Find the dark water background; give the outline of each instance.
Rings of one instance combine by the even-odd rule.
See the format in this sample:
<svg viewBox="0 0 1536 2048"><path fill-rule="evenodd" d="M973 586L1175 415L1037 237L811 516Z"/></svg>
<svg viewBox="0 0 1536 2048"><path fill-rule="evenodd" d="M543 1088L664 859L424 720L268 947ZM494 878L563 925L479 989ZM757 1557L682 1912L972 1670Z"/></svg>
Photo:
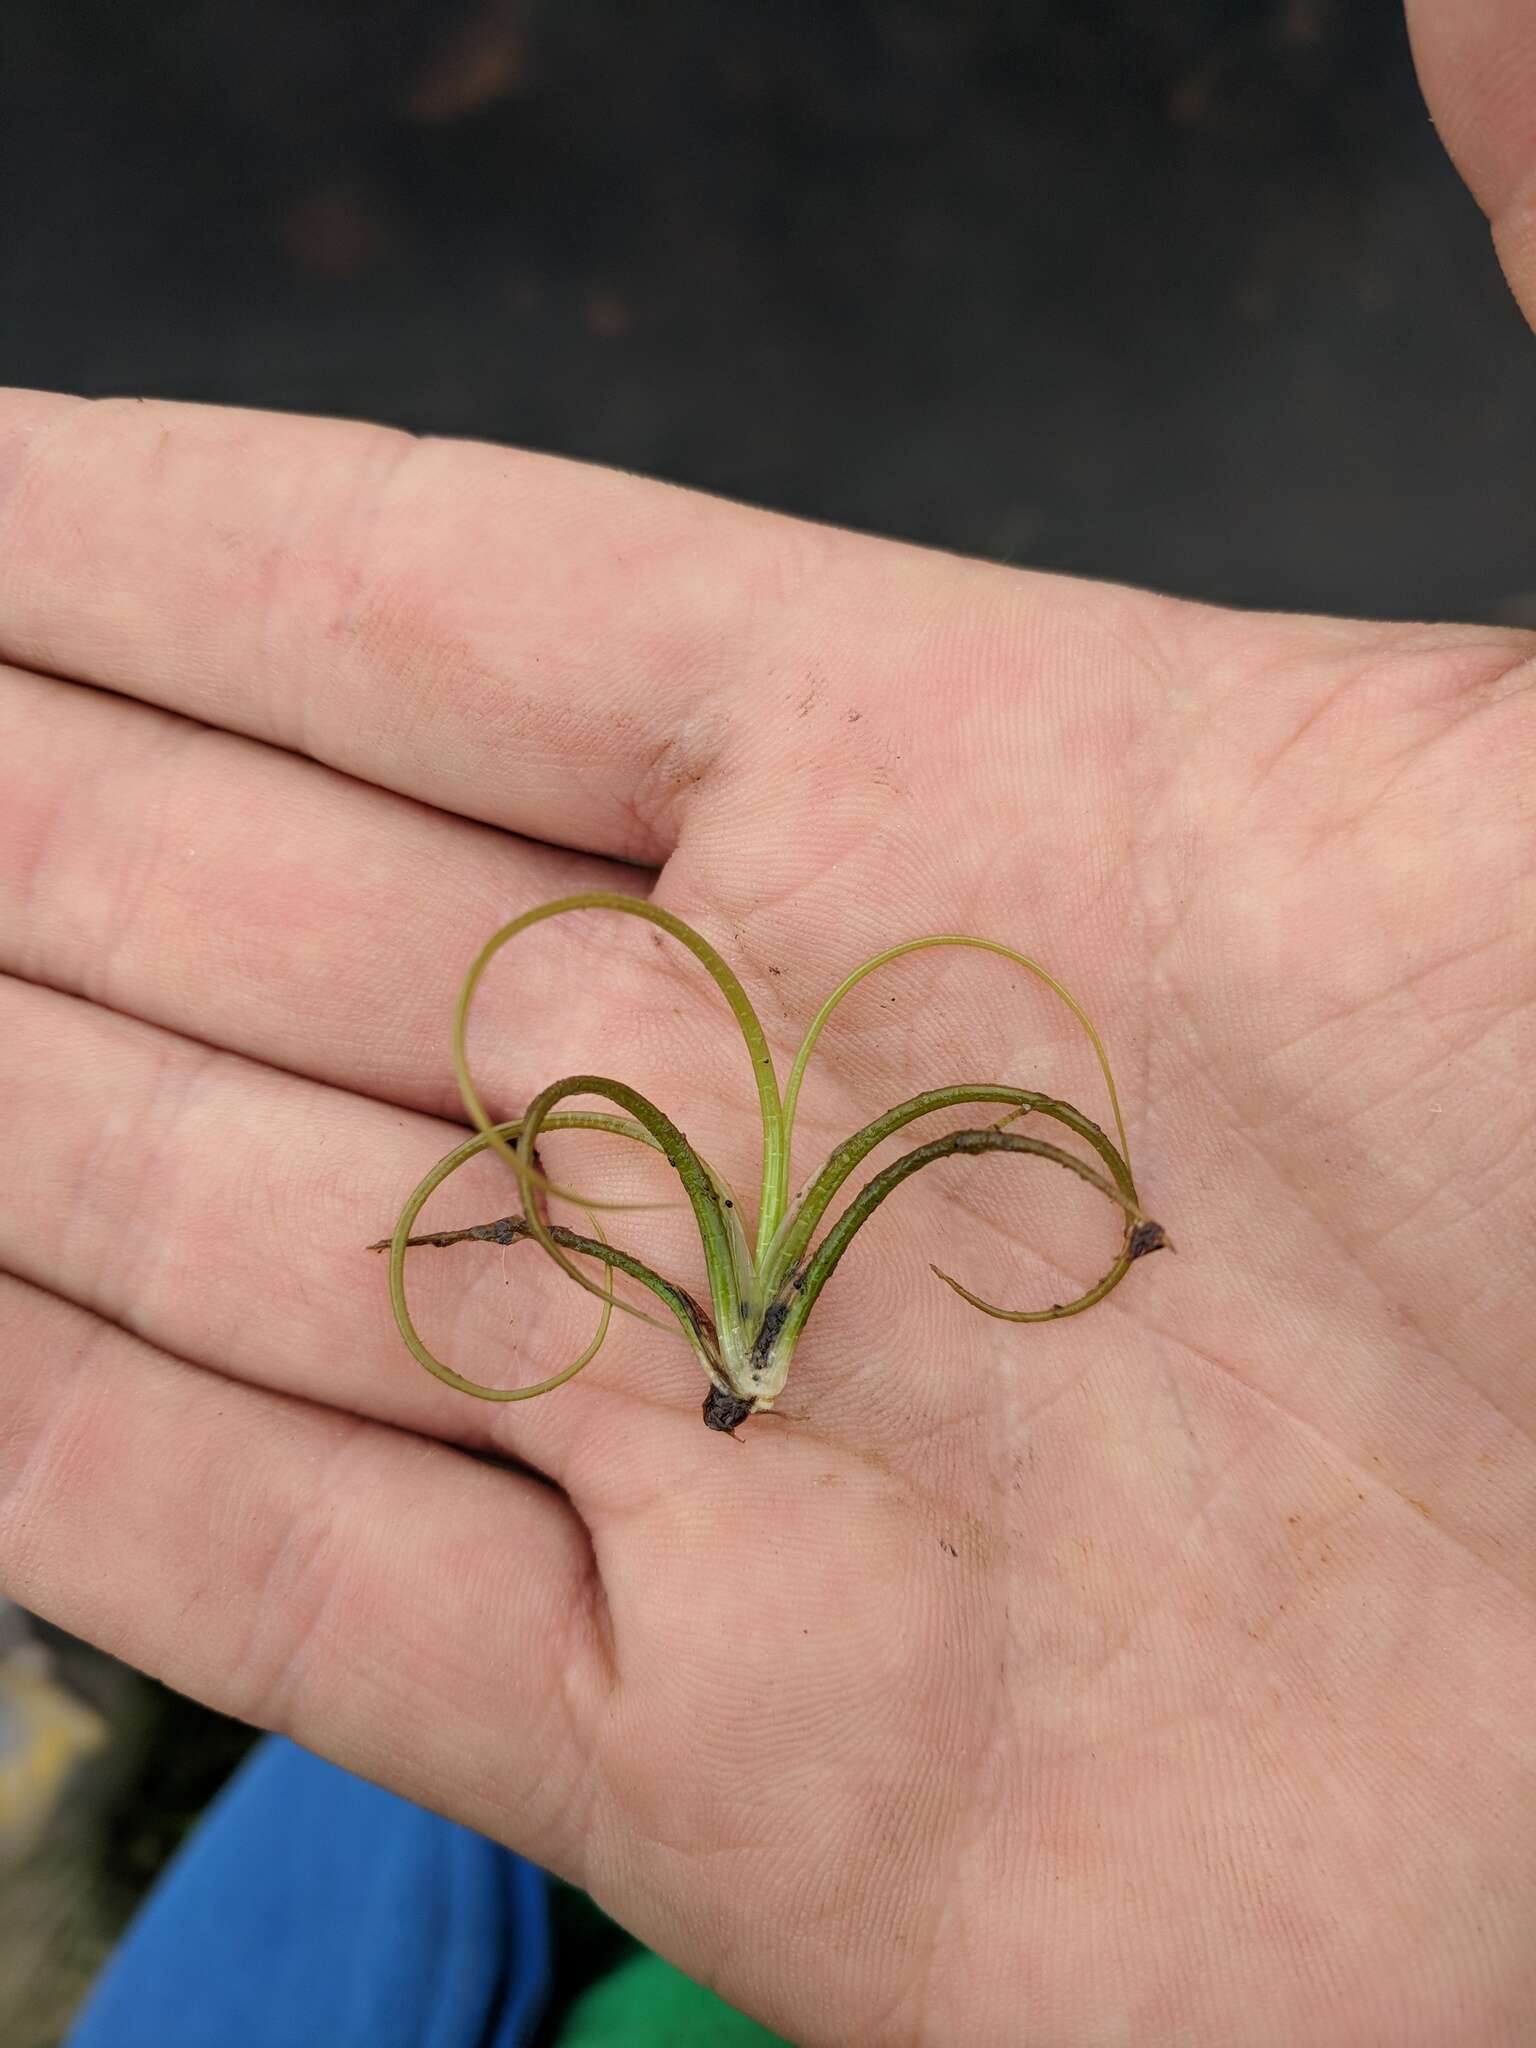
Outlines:
<svg viewBox="0 0 1536 2048"><path fill-rule="evenodd" d="M0 375L12 381L357 414L577 454L871 530L1228 601L1413 616L1536 617L1536 357L1474 207L1445 159L1418 92L1396 0L723 0L659 6L639 0L6 0L0 35L0 134L7 204L0 225Z"/></svg>

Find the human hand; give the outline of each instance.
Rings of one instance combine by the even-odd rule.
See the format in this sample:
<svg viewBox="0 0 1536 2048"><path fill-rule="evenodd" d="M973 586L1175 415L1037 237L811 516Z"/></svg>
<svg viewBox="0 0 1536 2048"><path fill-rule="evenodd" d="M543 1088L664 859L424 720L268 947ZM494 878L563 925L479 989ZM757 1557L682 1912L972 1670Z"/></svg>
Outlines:
<svg viewBox="0 0 1536 2048"><path fill-rule="evenodd" d="M800 2042L1516 2041L1529 2009L1536 1389L1528 1313L1535 1204L1531 635L1240 616L833 535L561 463L317 422L12 395L0 412L1 996L12 1179L1 1217L0 1578L23 1602L193 1692L462 1818L581 1882L641 1936ZM979 1319L928 1274L931 1257L989 1295L1023 1303L1094 1275L1118 1233L1095 1196L1009 1160L952 1162L901 1189L853 1249L810 1324L777 1422L733 1445L699 1427L700 1373L680 1343L626 1324L588 1374L540 1402L492 1411L436 1387L401 1351L365 1241L456 1131L445 1021L463 965L507 914L568 889L652 890L728 952L784 1050L839 974L877 946L930 929L971 930L1026 947L1082 995L1119 1069L1142 1192L1181 1246L1081 1320L1027 1331ZM701 974L625 920L580 916L518 941L477 1001L475 1068L501 1106L580 1066L618 1071L674 1113L740 1187L753 1184L754 1100L731 1022ZM1104 1109L1082 1041L1034 986L979 957L916 955L849 998L807 1085L801 1164L898 1095L941 1080L1000 1077ZM423 1328L468 1373L533 1379L581 1343L591 1307L526 1251L463 1248L412 1265ZM565 1139L560 1177L620 1199L660 1185L606 1141ZM687 1216L616 1216L613 1233L687 1279ZM483 1161L446 1218L473 1222L509 1204Z"/></svg>

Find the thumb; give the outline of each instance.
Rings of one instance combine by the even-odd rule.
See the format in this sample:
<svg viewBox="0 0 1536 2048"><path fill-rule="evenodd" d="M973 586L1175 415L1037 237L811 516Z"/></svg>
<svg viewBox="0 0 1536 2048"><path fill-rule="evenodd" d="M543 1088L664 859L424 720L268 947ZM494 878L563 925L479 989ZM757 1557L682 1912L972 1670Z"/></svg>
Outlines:
<svg viewBox="0 0 1536 2048"><path fill-rule="evenodd" d="M1528 319L1536 326L1536 0L1407 0L1407 20L1422 88L1445 145L1491 223L1494 242L1508 280Z"/></svg>

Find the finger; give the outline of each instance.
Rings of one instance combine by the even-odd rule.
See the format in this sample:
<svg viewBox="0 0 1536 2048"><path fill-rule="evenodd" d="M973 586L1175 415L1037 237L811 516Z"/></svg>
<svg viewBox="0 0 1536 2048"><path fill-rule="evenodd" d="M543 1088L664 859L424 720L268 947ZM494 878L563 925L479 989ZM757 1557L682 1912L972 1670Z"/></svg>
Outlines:
<svg viewBox="0 0 1536 2048"><path fill-rule="evenodd" d="M252 1382L424 1433L515 1452L581 1496L630 1469L688 1453L705 1384L682 1340L628 1326L598 1362L557 1394L510 1408L473 1400L438 1384L408 1356L389 1311L385 1264L364 1247L389 1232L404 1195L461 1134L441 1124L262 1068L45 990L0 977L0 1119L10 1144L7 1200L0 1204L0 1267L126 1327L167 1352ZM428 1342L471 1377L508 1386L535 1382L573 1358L593 1332L595 1307L529 1247L509 1252L474 1244L414 1255L409 1266L412 1310ZM513 1208L501 1169L491 1160L457 1178L428 1213L425 1226L481 1222ZM685 1218L648 1216L646 1235L686 1274ZM581 1156L588 1178L631 1192L594 1148Z"/></svg>
<svg viewBox="0 0 1536 2048"><path fill-rule="evenodd" d="M607 1691L606 1622L584 1528L552 1489L410 1436L207 1374L16 1279L0 1276L6 1372L0 1382L0 1585L30 1609L231 1715L282 1731L348 1767L559 1866L579 1852L565 1825L582 1778L587 1740Z"/></svg>
<svg viewBox="0 0 1536 2048"><path fill-rule="evenodd" d="M103 685L311 755L380 784L546 841L657 863L674 842L683 799L748 721L742 688L793 633L794 591L827 555L846 555L868 545L616 473L489 446L425 441L357 424L147 402L89 402L15 391L0 397L0 655L20 665Z"/></svg>
<svg viewBox="0 0 1536 2048"><path fill-rule="evenodd" d="M582 888L642 892L643 872L575 856L447 816L260 744L76 685L0 668L0 968L298 1072L437 1113L462 1114L448 1056L452 996L487 932L526 905ZM491 976L477 1018L477 1037L496 1049L498 1081L526 1095L557 1071L562 1045L599 1043L577 1017L583 995L618 1018L655 997L656 955L638 924L618 918L561 918L529 948L535 972Z"/></svg>
<svg viewBox="0 0 1536 2048"><path fill-rule="evenodd" d="M1536 324L1536 13L1527 0L1408 0L1408 23L1424 92L1444 143L1492 225L1494 241L1510 284L1528 317Z"/></svg>

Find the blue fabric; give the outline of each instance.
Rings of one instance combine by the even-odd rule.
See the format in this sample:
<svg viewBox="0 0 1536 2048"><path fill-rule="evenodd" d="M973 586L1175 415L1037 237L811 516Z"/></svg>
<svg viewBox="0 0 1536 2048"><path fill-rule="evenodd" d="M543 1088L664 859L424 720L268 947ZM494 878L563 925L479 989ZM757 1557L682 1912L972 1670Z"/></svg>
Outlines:
<svg viewBox="0 0 1536 2048"><path fill-rule="evenodd" d="M518 2048L529 2039L547 1998L550 1963L549 1891L543 1873L492 1843L279 1740L261 1743L218 1799L149 1898L104 1970L68 2039L67 2048L417 2048Z"/></svg>

